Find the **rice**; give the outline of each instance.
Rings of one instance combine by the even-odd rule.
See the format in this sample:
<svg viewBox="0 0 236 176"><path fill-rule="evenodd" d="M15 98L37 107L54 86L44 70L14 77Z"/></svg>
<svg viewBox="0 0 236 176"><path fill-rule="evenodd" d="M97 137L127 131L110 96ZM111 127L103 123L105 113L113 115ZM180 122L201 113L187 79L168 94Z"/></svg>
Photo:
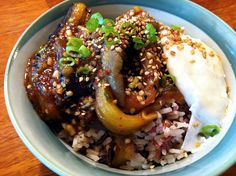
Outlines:
<svg viewBox="0 0 236 176"><path fill-rule="evenodd" d="M180 108L178 104L174 102L169 106L164 107L158 111L159 115L159 118L151 122L132 135L123 139L125 144L134 144L135 148L135 152L129 160L124 165L120 166L121 169L130 170L137 170L150 169L155 167L159 165L164 166L164 165L173 163L186 157L188 157L188 154L180 148L183 142L185 134L189 124L188 112L178 111L179 107ZM75 151L79 151L86 147L85 154L86 156L96 162L100 162L104 156L108 156L110 152L115 152L114 143L114 137L103 130L99 130L91 128L86 131L81 131L74 137L73 141L72 146ZM176 116L174 120L165 120L170 118L173 114Z"/></svg>

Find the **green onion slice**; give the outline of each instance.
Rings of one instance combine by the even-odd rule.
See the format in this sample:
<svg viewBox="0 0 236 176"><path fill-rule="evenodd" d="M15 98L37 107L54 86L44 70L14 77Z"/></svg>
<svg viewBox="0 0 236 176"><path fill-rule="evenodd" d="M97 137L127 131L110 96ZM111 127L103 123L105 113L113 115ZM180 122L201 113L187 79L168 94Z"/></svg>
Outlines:
<svg viewBox="0 0 236 176"><path fill-rule="evenodd" d="M176 77L170 74L166 74L161 78L160 83L162 87L167 88L173 87L176 82Z"/></svg>
<svg viewBox="0 0 236 176"><path fill-rule="evenodd" d="M101 28L101 32L106 34L107 33L114 33L115 31L114 27L108 26L104 26Z"/></svg>
<svg viewBox="0 0 236 176"><path fill-rule="evenodd" d="M115 22L111 19L107 18L103 20L103 25L106 26L107 26L111 27L115 25Z"/></svg>
<svg viewBox="0 0 236 176"><path fill-rule="evenodd" d="M83 68L82 66L76 71L76 75L77 77L81 75L88 75L91 71L91 69L90 68L85 66Z"/></svg>
<svg viewBox="0 0 236 176"><path fill-rule="evenodd" d="M136 34L136 30L134 25L129 22L126 22L122 24L120 28L121 32L125 34L126 35L131 36Z"/></svg>
<svg viewBox="0 0 236 176"><path fill-rule="evenodd" d="M158 41L159 40L157 36L156 37L157 31L156 30L151 23L148 23L146 26L146 30L148 33L148 37L147 37L149 41L153 43Z"/></svg>
<svg viewBox="0 0 236 176"><path fill-rule="evenodd" d="M79 53L79 47L75 46L66 46L66 51L67 55L73 56L74 57L78 57Z"/></svg>
<svg viewBox="0 0 236 176"><path fill-rule="evenodd" d="M65 57L67 58L63 57L61 59L60 57L59 63L60 67L73 66L75 65L75 60L71 57Z"/></svg>
<svg viewBox="0 0 236 176"><path fill-rule="evenodd" d="M182 28L179 26L175 25L171 25L171 28L174 30L180 30Z"/></svg>
<svg viewBox="0 0 236 176"><path fill-rule="evenodd" d="M86 24L86 28L90 31L88 32L92 32L96 30L99 26L99 21L98 20L94 18L90 18L90 19Z"/></svg>
<svg viewBox="0 0 236 176"><path fill-rule="evenodd" d="M80 39L75 37L72 37L72 39L71 37L67 43L67 46L73 46L80 47L83 43L84 42Z"/></svg>
<svg viewBox="0 0 236 176"><path fill-rule="evenodd" d="M208 136L212 137L216 135L220 132L220 127L216 125L212 125L214 124L210 125L206 125L201 128L200 133L201 134L205 136L206 137L210 137Z"/></svg>
<svg viewBox="0 0 236 176"><path fill-rule="evenodd" d="M90 18L91 19L97 19L99 24L102 25L103 23L103 15L102 17L101 13L97 12L95 13L93 13Z"/></svg>
<svg viewBox="0 0 236 176"><path fill-rule="evenodd" d="M118 33L116 32L107 32L109 33L105 33L104 36L104 40L106 45L109 46L117 44L121 41L120 40L118 36Z"/></svg>
<svg viewBox="0 0 236 176"><path fill-rule="evenodd" d="M137 51L138 50L144 47L145 44L141 38L137 37L133 37L134 47Z"/></svg>
<svg viewBox="0 0 236 176"><path fill-rule="evenodd" d="M157 34L156 30L151 23L148 23L146 26L146 30L148 31L150 35L156 35Z"/></svg>
<svg viewBox="0 0 236 176"><path fill-rule="evenodd" d="M87 58L91 56L92 53L86 46L82 45L79 49L79 53L83 58Z"/></svg>

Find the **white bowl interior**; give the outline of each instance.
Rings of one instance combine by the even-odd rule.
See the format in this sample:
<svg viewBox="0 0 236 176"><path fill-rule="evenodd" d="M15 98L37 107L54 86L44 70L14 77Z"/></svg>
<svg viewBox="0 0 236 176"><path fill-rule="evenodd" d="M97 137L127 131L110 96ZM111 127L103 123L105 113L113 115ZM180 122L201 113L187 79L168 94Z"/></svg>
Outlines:
<svg viewBox="0 0 236 176"><path fill-rule="evenodd" d="M29 144L34 152L38 153L38 157L46 156L46 160L56 166L60 170L66 173L70 173L71 169L75 173L90 175L95 171L95 167L90 167L91 173L90 171L84 172L83 167L87 167L87 164L76 157L67 149L59 141L45 124L37 115L27 97L24 86L24 76L25 66L28 58L37 50L39 46L47 41L48 37L55 29L60 19L59 19L49 24L39 31L24 45L22 49L17 51L16 56L8 74L8 83L9 87L8 92L10 106L12 107L12 112L9 114L15 116L14 124L17 123L20 128L18 132L25 141L30 141ZM126 171L110 168L101 164L96 163L80 155L78 156L92 165L107 170L117 173L135 175L161 174L185 167L201 158L211 151L220 141L224 137L232 122L234 117L236 104L236 89L235 78L231 67L225 55L214 41L200 29L188 22L178 17L160 10L149 8L144 8L153 16L157 19L167 24L174 24L185 27L187 34L200 39L216 50L222 59L223 65L226 75L228 84L230 88L230 96L231 102L227 116L225 119L223 131L205 145L204 150L191 155L187 158L164 167L159 167L151 170L137 171ZM133 6L127 5L104 5L92 8L94 12L99 11L106 17L116 17ZM95 172L99 175L106 173L105 171L100 169Z"/></svg>

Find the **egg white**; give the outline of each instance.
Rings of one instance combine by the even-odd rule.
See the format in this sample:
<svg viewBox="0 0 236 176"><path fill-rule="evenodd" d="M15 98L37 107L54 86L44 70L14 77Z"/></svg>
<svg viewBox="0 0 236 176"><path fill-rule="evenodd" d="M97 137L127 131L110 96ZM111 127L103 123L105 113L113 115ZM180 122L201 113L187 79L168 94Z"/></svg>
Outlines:
<svg viewBox="0 0 236 176"><path fill-rule="evenodd" d="M163 48L164 53L167 58L167 68L170 74L174 75L176 78L176 85L183 95L188 105L189 105L192 116L189 123L189 127L184 140L182 147L185 151L195 152L199 150L206 140L206 139L198 135L202 126L211 124L215 124L221 127L222 125L222 120L225 118L229 102L229 98L227 92L227 86L225 78L225 75L220 58L214 50L201 41L186 35L180 33L180 37L183 42L180 50L178 44L173 44ZM168 37L169 31L164 30L161 39L161 43L171 43L171 37ZM205 48L205 54L204 56L202 50L190 45L186 42L186 39L199 44L199 46Z"/></svg>

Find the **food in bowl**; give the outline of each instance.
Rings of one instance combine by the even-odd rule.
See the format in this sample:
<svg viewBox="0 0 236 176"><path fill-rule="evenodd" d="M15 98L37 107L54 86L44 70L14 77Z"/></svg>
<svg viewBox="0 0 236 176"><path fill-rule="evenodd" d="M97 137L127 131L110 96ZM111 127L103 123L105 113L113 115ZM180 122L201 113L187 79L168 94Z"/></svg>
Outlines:
<svg viewBox="0 0 236 176"><path fill-rule="evenodd" d="M202 148L207 140L217 135L221 130L221 122L226 113L229 101L228 96L228 90L221 61L216 52L201 41L184 34L183 28L175 25L171 26L165 25L151 17L147 12L136 6L115 19L104 18L100 12L91 14L91 10L82 3L75 3L49 39L28 61L25 74L25 85L28 96L38 114L49 126L55 133L76 151L95 161L112 167L129 170L137 170L154 168L159 165L163 166L185 158L190 154Z"/></svg>

